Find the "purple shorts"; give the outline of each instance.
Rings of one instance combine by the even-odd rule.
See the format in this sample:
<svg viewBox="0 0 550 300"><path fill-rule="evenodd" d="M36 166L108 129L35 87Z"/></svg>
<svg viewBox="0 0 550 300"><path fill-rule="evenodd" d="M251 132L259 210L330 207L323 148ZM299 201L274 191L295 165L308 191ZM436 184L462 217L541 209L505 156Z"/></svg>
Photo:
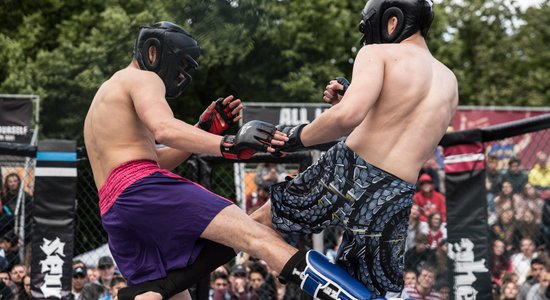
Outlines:
<svg viewBox="0 0 550 300"><path fill-rule="evenodd" d="M185 267L194 262L203 246L200 236L212 219L223 209L232 204L232 202L207 190L201 186L167 171L160 169L154 161L142 160L128 162L114 169L99 192L102 223L107 233L110 250L120 271L130 285L161 278L166 276L167 271Z"/></svg>

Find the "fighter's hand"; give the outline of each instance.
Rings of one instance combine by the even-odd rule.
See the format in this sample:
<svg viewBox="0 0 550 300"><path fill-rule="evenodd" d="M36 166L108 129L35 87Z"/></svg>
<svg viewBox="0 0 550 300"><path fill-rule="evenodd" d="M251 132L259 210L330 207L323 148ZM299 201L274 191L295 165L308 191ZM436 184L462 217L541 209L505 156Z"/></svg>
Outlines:
<svg viewBox="0 0 550 300"><path fill-rule="evenodd" d="M293 152L306 149L301 140L300 135L303 129L307 124L299 124L301 125L293 126L277 125L276 128L281 132L287 136L287 141L282 145L276 145L272 143L274 149L276 150L272 155L278 156L282 156L282 152Z"/></svg>
<svg viewBox="0 0 550 300"><path fill-rule="evenodd" d="M336 79L330 81L326 87L323 93L323 100L327 103L334 105L338 104L342 98L350 84L346 78L342 77L336 77Z"/></svg>
<svg viewBox="0 0 550 300"><path fill-rule="evenodd" d="M221 135L231 127L235 123L241 119L239 113L243 108L243 106L240 99L236 99L231 95L225 98L221 98L221 97L211 103L199 117L199 121L196 126L204 130L214 134Z"/></svg>
<svg viewBox="0 0 550 300"><path fill-rule="evenodd" d="M260 121L250 121L242 126L239 130L236 135L227 135L223 137L220 146L221 153L224 158L236 160L243 159L248 159L252 157L252 155L259 151L268 152L272 152L276 150L271 145L282 145L284 138L281 132L277 133L277 128L273 125L269 123ZM274 141L274 139L277 134L277 137Z"/></svg>

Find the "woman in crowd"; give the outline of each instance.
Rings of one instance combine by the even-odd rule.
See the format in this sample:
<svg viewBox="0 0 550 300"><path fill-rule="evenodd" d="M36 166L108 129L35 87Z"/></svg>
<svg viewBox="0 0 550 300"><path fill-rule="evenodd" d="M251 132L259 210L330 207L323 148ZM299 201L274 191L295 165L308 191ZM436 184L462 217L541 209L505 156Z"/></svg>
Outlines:
<svg viewBox="0 0 550 300"><path fill-rule="evenodd" d="M436 249L439 247L440 241L447 238L447 233L446 229L442 225L442 218L441 213L437 212L432 212L428 217L428 223L421 223L421 232L428 237L428 244L431 249Z"/></svg>
<svg viewBox="0 0 550 300"><path fill-rule="evenodd" d="M492 242L491 253L489 263L489 269L491 277L493 284L501 285L502 281L502 276L507 272L512 272L512 267L510 259L507 257L505 249L505 244L501 239L496 239Z"/></svg>

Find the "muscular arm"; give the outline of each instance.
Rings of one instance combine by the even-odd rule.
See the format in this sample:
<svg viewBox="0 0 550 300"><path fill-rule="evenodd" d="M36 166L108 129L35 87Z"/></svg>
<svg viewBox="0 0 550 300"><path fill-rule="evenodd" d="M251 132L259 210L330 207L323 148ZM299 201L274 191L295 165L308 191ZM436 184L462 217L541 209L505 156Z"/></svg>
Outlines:
<svg viewBox="0 0 550 300"><path fill-rule="evenodd" d="M339 104L333 106L324 112L310 124L305 126L301 134L301 139L304 146L308 146L320 144L333 141L349 133L364 120L367 114L378 98L382 88L384 75L384 63L380 49L375 45L370 45L362 48L357 55L353 71L353 80Z"/></svg>
<svg viewBox="0 0 550 300"><path fill-rule="evenodd" d="M178 151L166 150L166 153L162 153L160 158L164 156L166 165L171 165L176 161L185 159L188 153L203 153L207 154L220 155L220 150L221 136L211 134L175 118L164 96L165 90L163 83L157 75L153 73L147 73L146 76L136 76L136 81L132 90L131 95L135 109L139 118L144 124L153 134L156 141L165 145Z"/></svg>

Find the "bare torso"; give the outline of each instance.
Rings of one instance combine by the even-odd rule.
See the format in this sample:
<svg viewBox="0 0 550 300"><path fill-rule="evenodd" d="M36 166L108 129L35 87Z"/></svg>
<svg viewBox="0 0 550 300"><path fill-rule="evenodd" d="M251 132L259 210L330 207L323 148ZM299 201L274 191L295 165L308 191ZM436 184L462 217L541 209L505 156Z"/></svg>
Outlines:
<svg viewBox="0 0 550 300"><path fill-rule="evenodd" d="M384 72L383 85L378 99L373 105L362 122L351 132L346 141L347 145L366 161L411 183L416 182L418 174L423 163L433 155L434 151L445 132L458 105L457 85L455 76L450 70L434 58L426 48L415 45L402 43L375 45L383 48ZM370 84L354 77L352 84Z"/></svg>
<svg viewBox="0 0 550 300"><path fill-rule="evenodd" d="M128 67L117 72L99 88L92 102L84 123L84 136L87 153L93 172L96 185L98 189L103 185L110 171L119 165L130 160L145 159L158 160L155 148L155 140L152 134L140 120L137 114L130 94L130 90L140 72L145 72L132 67Z"/></svg>

